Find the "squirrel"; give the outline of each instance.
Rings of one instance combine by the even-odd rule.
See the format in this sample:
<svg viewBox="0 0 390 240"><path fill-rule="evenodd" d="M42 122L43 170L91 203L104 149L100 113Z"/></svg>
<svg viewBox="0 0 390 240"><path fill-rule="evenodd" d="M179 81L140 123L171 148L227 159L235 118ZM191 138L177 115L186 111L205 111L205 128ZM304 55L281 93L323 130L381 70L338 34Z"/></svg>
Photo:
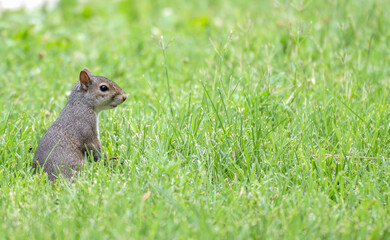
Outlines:
<svg viewBox="0 0 390 240"><path fill-rule="evenodd" d="M127 99L126 93L114 82L102 76L93 76L88 68L84 68L79 75L79 80L74 86L69 96L68 101L57 120L53 123L41 139L36 150L33 162L34 172L37 172L38 168L42 168L43 172L48 173L48 180L55 181L60 173L67 178L72 179L85 164L85 158L92 155L94 161L98 161L101 157L105 158L105 155L102 156L98 125L99 112L103 110L115 108Z"/></svg>

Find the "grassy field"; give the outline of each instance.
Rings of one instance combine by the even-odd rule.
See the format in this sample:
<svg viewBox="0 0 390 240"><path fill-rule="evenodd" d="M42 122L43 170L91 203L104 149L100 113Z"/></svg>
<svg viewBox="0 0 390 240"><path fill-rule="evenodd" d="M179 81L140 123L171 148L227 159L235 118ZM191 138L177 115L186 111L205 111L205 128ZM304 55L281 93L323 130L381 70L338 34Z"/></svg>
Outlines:
<svg viewBox="0 0 390 240"><path fill-rule="evenodd" d="M240 0L192 1L92 1L80 3L62 0L54 10L0 12L0 118L0 239L312 239L390 239L390 233L390 121L389 94L390 58L390 5L387 0L368 1L358 0L309 1L305 0L279 1ZM114 110L100 114L100 137L108 157L118 157L107 166L101 163L88 163L82 175L72 184L65 181L47 182L45 175L32 175L32 161L38 141L66 104L68 94L83 67L89 67L94 74L106 76L119 84L129 96L126 102Z"/></svg>

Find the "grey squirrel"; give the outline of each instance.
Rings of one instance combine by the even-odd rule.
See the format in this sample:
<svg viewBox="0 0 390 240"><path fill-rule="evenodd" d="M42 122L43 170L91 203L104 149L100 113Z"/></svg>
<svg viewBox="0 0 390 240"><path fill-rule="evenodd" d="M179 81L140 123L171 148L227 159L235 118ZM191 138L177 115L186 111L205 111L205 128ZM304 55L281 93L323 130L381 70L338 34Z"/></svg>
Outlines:
<svg viewBox="0 0 390 240"><path fill-rule="evenodd" d="M71 92L67 103L57 120L51 126L43 136L40 141L36 150L33 163L34 172L40 167L48 174L48 178L52 181L56 179L60 173L67 178L70 179L76 174L79 169L82 169L85 163L85 159L90 153L95 161L99 160L102 155L99 137L98 120L99 112L103 110L114 108L124 102L127 97L126 93L114 82L102 76L93 76L88 68L84 68L80 73L79 80L74 86Z"/></svg>

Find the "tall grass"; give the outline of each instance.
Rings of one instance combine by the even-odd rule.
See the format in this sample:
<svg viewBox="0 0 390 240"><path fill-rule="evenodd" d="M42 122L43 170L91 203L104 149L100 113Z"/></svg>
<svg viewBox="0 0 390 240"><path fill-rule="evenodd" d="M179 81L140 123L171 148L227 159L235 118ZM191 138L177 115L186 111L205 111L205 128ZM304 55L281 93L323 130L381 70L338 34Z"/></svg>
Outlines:
<svg viewBox="0 0 390 240"><path fill-rule="evenodd" d="M138 1L91 2L61 1L55 10L1 12L0 35L0 84L1 121L0 126L0 238L69 239L145 238L174 239L270 239L314 238L337 239L389 239L389 114L388 99L389 53L388 46L389 4L385 1L233 1L174 1ZM119 84L129 96L127 102L114 110L103 112L100 118L100 138L108 156L114 159L106 166L103 162L89 163L74 184L61 180L51 184L42 174L33 175L31 169L34 152L41 136L58 116L82 67L89 67L93 74L106 76Z"/></svg>

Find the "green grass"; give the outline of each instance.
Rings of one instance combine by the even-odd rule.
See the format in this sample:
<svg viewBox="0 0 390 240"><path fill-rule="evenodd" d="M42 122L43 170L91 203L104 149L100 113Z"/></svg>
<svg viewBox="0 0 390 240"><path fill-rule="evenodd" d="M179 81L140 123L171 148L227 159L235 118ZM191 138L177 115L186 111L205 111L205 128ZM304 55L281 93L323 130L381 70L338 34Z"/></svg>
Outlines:
<svg viewBox="0 0 390 240"><path fill-rule="evenodd" d="M0 12L0 118L0 239L231 239L390 239L390 233L390 134L389 82L390 47L390 6L386 0L283 1L221 1L93 1L82 3L64 0L53 10ZM41 137L66 104L68 94L84 66L90 68L92 73L105 76L117 82L128 94L128 100L115 110L103 112L100 116L100 137L108 157L119 157L106 167L103 163L89 164L73 185L65 181L47 182L45 175L33 175L31 169L34 152Z"/></svg>

